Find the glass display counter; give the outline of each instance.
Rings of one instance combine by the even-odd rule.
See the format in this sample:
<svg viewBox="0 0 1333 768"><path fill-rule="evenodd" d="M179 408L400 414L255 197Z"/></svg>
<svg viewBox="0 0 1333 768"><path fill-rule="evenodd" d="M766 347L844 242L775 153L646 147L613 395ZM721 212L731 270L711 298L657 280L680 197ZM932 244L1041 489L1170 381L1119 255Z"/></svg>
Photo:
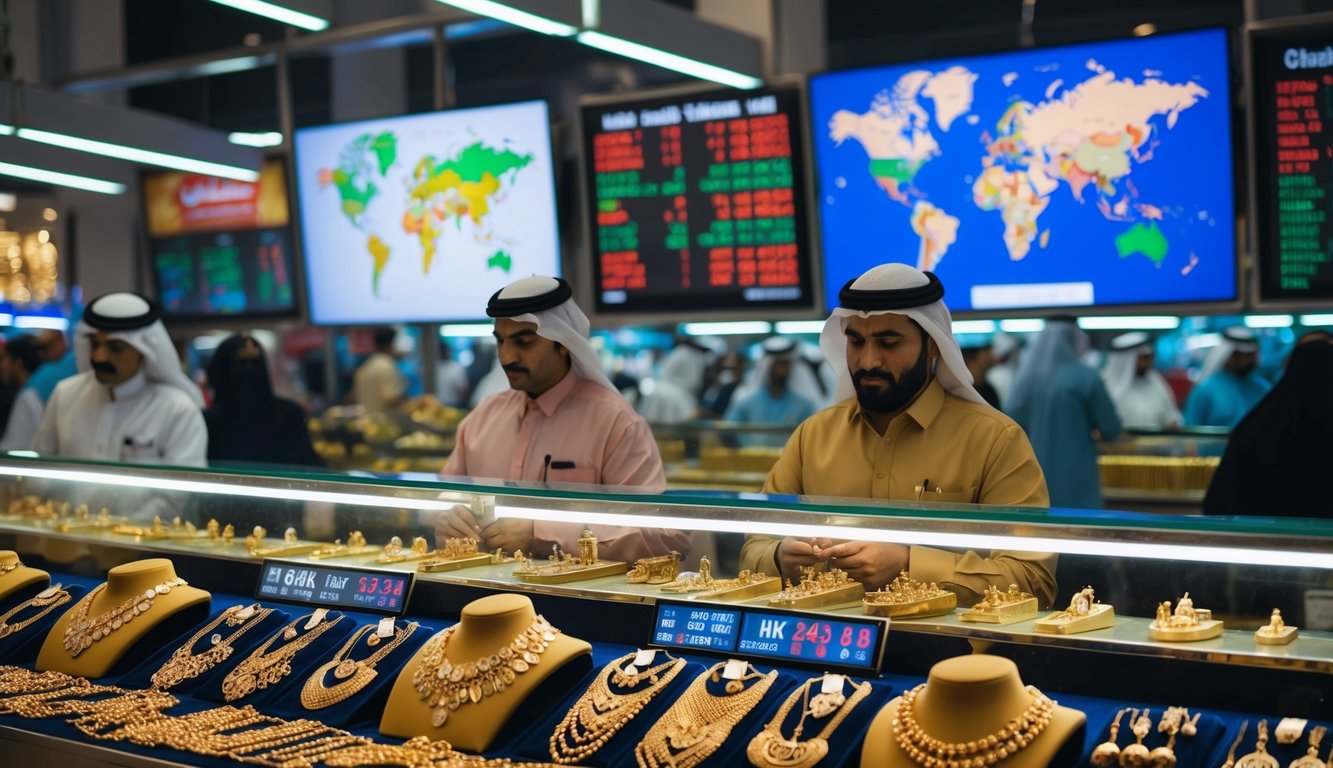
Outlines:
<svg viewBox="0 0 1333 768"><path fill-rule="evenodd" d="M329 467L338 470L368 470L380 472L438 472L454 448L456 429L467 412L440 404L429 398L421 398L409 408L368 415L360 406L337 406L308 421L312 444L316 452Z"/></svg>
<svg viewBox="0 0 1333 768"><path fill-rule="evenodd" d="M522 596L561 633L590 643L595 667L660 638L662 605L686 603L712 615L736 609L793 610L817 626L889 611L856 593L831 591L829 601L802 602L802 589L836 581L830 571L793 577L797 583L747 591L761 576L722 572L687 552L599 571L596 537L567 552L485 552L474 543L435 540L435 518L458 503L484 520L514 520L875 541L972 551L1011 550L1058 553L1057 596L1050 605L1019 606L1002 584L978 606L965 604L889 618L880 672L865 674L883 694L905 691L941 659L980 651L1013 659L1026 681L1089 713L1084 755L1103 738L1117 708L1170 705L1200 708L1220 724L1208 748L1224 750L1243 718L1295 716L1328 720L1333 712L1326 695L1333 670L1333 526L1326 521L1283 518L1205 518L1172 515L760 496L746 493L644 495L573 486L437 482L431 477L240 472L109 465L11 456L0 459L0 547L59 579L93 589L114 567L165 557L191 586L212 592L215 607L250 602L259 591L262 563L362 568L366 573L414 574L415 584L403 598L406 616L435 630L449 625L484 596ZM510 724L484 754L543 760L550 714L562 714L585 686L574 679L536 715ZM748 657L755 666L798 680L821 670L821 664ZM33 726L0 716L0 738L30 739ZM41 748L56 751L78 734L53 728ZM929 598L904 584L894 609ZM703 650L688 660L705 666L725 658ZM858 742L870 724L867 718L843 735ZM1111 610L1103 626L1069 626ZM857 765L853 749L833 764ZM1298 626L1289 643L1278 636ZM167 759L195 762L173 751Z"/></svg>
<svg viewBox="0 0 1333 768"><path fill-rule="evenodd" d="M1189 427L1154 430L1126 430L1118 440L1100 445L1099 461L1103 493L1107 507L1142 511L1199 512L1207 488L1225 450L1231 430L1217 427Z"/></svg>

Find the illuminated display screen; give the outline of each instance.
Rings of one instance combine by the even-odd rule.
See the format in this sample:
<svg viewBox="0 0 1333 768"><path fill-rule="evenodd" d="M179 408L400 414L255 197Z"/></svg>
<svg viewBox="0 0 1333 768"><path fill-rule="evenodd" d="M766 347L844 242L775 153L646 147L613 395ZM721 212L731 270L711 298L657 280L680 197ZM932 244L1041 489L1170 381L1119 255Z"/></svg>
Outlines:
<svg viewBox="0 0 1333 768"><path fill-rule="evenodd" d="M878 672L887 634L887 621L871 618L849 618L757 608L736 608L714 605L658 601L652 642L657 645L745 657L761 657L787 663L801 663L828 668L840 668L864 672Z"/></svg>
<svg viewBox="0 0 1333 768"><path fill-rule="evenodd" d="M1330 220L1330 200L1333 196L1333 24L1312 25L1304 21L1299 25L1251 31L1251 108L1253 115L1255 214L1260 294L1261 299L1307 299L1321 301L1333 300L1333 224Z"/></svg>
<svg viewBox="0 0 1333 768"><path fill-rule="evenodd" d="M257 598L308 605L314 607L333 607L359 611L401 615L405 609L413 581L414 573L264 560L256 594Z"/></svg>
<svg viewBox="0 0 1333 768"><path fill-rule="evenodd" d="M800 91L792 86L753 91L728 90L583 107L584 157L597 311L604 313L666 312L811 307L816 298L812 289L800 113Z"/></svg>

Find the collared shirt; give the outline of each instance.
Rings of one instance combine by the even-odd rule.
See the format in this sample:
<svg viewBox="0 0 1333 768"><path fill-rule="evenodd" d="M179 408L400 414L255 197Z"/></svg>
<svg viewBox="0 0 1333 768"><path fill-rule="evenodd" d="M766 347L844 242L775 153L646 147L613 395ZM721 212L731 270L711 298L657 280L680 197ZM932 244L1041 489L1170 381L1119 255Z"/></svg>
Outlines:
<svg viewBox="0 0 1333 768"><path fill-rule="evenodd" d="M355 400L364 407L367 413L385 412L388 403L401 396L407 389L407 380L396 364L393 357L383 352L375 352L355 371L353 378L353 390Z"/></svg>
<svg viewBox="0 0 1333 768"><path fill-rule="evenodd" d="M911 405L891 422L881 437L864 417L854 396L814 415L796 429L766 481L764 491L771 493L915 501L918 488L930 482L921 500L948 503L970 503L1044 507L1049 505L1045 478L1024 432L1014 421L995 409L952 396L933 379ZM975 552L954 552L922 546L911 546L909 571L913 578L958 592L962 604L980 599L985 587L1014 585L1037 596L1044 606L1054 600L1056 555L993 549L986 558ZM742 551L742 568L774 573L778 539L749 536Z"/></svg>
<svg viewBox="0 0 1333 768"><path fill-rule="evenodd" d="M1156 429L1181 425L1182 418L1171 389L1159 372L1150 369L1145 375L1135 377L1127 388L1110 391L1124 429Z"/></svg>
<svg viewBox="0 0 1333 768"><path fill-rule="evenodd" d="M1219 370L1194 386L1186 401L1185 424L1192 426L1214 426L1235 427L1248 412L1267 394L1271 387L1267 382L1255 375L1240 378L1225 370Z"/></svg>
<svg viewBox="0 0 1333 768"><path fill-rule="evenodd" d="M815 413L816 409L813 403L802 395L790 389L786 389L776 398L768 387L761 387L744 394L730 404L725 416L726 421L757 424L794 425L798 424Z"/></svg>
<svg viewBox="0 0 1333 768"><path fill-rule="evenodd" d="M572 369L562 380L535 399L513 389L488 397L459 425L455 449L441 474L531 482L576 483L639 487L659 493L667 488L659 452L647 423L617 394L599 384L579 378ZM636 558L688 550L688 535L682 531L589 525L599 540L599 557L632 562ZM558 543L566 552L577 552L577 540L585 525L534 521L534 548L543 557Z"/></svg>
<svg viewBox="0 0 1333 768"><path fill-rule="evenodd" d="M149 381L143 370L115 389L115 400L111 398L109 387L98 383L93 372L84 372L60 382L47 404L31 447L40 453L87 459L118 462L202 466L206 465L207 433L202 412L184 393L173 387Z"/></svg>

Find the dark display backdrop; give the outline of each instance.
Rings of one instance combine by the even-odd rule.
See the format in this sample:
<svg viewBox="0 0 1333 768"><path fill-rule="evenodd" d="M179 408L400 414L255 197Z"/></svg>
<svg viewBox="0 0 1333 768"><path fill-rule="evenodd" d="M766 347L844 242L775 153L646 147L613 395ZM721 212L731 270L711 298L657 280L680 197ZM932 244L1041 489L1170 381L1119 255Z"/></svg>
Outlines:
<svg viewBox="0 0 1333 768"><path fill-rule="evenodd" d="M294 262L289 228L284 228L187 235L154 240L149 247L160 300L166 315L171 318L211 318L234 315L283 315L295 312Z"/></svg>
<svg viewBox="0 0 1333 768"><path fill-rule="evenodd" d="M1261 300L1298 300L1327 301L1333 298L1333 223L1330 219L1333 191L1333 20L1314 25L1304 21L1299 25L1251 31L1250 84L1253 119L1255 210L1259 295Z"/></svg>
<svg viewBox="0 0 1333 768"><path fill-rule="evenodd" d="M800 90L794 86L782 86L743 93L728 89L583 107L583 147L596 311L611 314L704 312L778 308L811 309L817 297L812 287Z"/></svg>

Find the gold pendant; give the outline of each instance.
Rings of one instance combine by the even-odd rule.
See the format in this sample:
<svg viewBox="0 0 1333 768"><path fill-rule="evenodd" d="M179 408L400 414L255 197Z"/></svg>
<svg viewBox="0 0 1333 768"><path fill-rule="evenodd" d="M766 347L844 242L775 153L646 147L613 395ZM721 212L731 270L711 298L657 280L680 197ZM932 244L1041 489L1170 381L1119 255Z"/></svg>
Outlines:
<svg viewBox="0 0 1333 768"><path fill-rule="evenodd" d="M764 767L770 766L784 768L808 768L817 764L828 754L829 746L825 739L815 738L805 741L795 741L782 738L781 735L771 730L765 729L752 740L747 748L747 755L752 765Z"/></svg>

